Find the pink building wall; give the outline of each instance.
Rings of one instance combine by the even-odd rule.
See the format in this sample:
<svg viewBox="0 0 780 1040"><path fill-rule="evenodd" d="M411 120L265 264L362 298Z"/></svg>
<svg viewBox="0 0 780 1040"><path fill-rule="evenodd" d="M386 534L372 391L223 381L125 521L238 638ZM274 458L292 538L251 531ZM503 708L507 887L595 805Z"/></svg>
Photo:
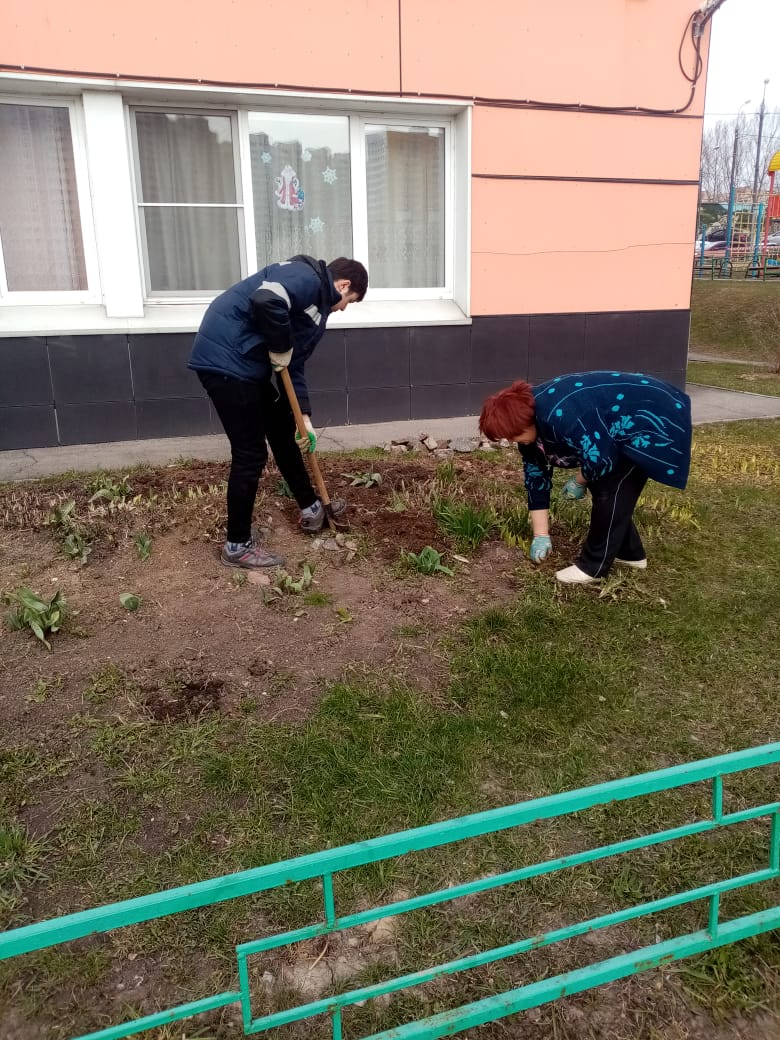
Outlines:
<svg viewBox="0 0 780 1040"><path fill-rule="evenodd" d="M4 66L250 84L286 84L311 89L348 89L357 92L441 94L679 110L688 102L689 86L678 68L678 47L694 0L561 0L555 5L531 0L499 0L488 6L457 0L350 0L342 5L239 0L220 5L201 0L116 4L87 0L72 4L7 0L0 16L0 61ZM473 118L471 304L473 314L688 308L694 231L704 84L702 77L692 105L682 116L671 118L475 106ZM688 183L615 183L615 179ZM688 69L693 60L689 41L683 49Z"/></svg>

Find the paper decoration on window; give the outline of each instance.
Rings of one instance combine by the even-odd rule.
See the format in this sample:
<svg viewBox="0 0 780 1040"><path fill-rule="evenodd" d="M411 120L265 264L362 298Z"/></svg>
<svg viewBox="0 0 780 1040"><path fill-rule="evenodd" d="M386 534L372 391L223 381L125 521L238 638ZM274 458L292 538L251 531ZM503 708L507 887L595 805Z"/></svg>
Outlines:
<svg viewBox="0 0 780 1040"><path fill-rule="evenodd" d="M267 165L272 162L272 155L268 152L263 152L261 155L261 159L263 163Z"/></svg>
<svg viewBox="0 0 780 1040"><path fill-rule="evenodd" d="M301 157L304 162L310 162L312 157L310 150L306 149L302 151Z"/></svg>
<svg viewBox="0 0 780 1040"><path fill-rule="evenodd" d="M309 231L313 233L318 233L323 230L325 225L323 221L318 217L314 217L309 221L308 227Z"/></svg>
<svg viewBox="0 0 780 1040"><path fill-rule="evenodd" d="M327 167L322 173L323 180L328 184L333 184L337 179L337 174L336 170L329 167Z"/></svg>
<svg viewBox="0 0 780 1040"><path fill-rule="evenodd" d="M279 176L275 177L275 195L278 207L284 210L299 211L304 207L304 192L300 185L299 179L295 171L290 165L286 165Z"/></svg>

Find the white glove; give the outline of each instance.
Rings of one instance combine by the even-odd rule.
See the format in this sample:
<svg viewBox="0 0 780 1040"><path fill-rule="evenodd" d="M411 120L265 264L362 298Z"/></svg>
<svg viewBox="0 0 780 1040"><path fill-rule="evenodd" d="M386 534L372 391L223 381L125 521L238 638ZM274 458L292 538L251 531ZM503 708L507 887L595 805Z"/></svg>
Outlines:
<svg viewBox="0 0 780 1040"><path fill-rule="evenodd" d="M293 351L292 348L284 352L280 353L269 351L268 355L274 372L278 372L289 366L292 356Z"/></svg>

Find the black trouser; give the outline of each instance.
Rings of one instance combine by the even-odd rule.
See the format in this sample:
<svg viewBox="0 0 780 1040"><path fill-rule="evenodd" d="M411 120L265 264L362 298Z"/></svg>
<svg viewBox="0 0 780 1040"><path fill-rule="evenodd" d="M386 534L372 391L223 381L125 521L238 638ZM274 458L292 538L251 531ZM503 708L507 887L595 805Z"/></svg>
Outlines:
<svg viewBox="0 0 780 1040"><path fill-rule="evenodd" d="M198 376L215 407L230 443L232 456L227 493L227 540L233 542L247 542L251 536L251 522L259 481L268 459L269 445L280 472L301 509L311 506L317 499L300 451L295 442L296 425L288 400L279 393L271 381L248 382L210 372L199 372Z"/></svg>
<svg viewBox="0 0 780 1040"><path fill-rule="evenodd" d="M593 577L601 577L607 574L616 558L632 561L644 559L646 554L640 537L633 520L633 512L648 478L646 473L635 464L624 459L620 459L610 474L587 484L592 498L592 508L589 532L575 563L583 571Z"/></svg>

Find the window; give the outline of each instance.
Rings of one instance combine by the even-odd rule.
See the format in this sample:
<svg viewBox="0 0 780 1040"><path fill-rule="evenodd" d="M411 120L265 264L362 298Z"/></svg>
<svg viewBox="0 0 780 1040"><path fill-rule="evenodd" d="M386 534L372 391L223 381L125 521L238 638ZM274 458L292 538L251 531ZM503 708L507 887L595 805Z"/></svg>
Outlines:
<svg viewBox="0 0 780 1040"><path fill-rule="evenodd" d="M266 264L303 252L329 259L339 255L367 258L372 292L378 298L452 298L452 203L448 191L449 153L452 143L451 120L421 121L419 125L389 118L379 123L360 114L330 115L283 112L187 113L137 108L134 113L137 193L148 290L151 296L213 294Z"/></svg>
<svg viewBox="0 0 780 1040"><path fill-rule="evenodd" d="M353 241L351 190L350 130L348 117L298 116L294 114L249 113L249 143L252 178L255 240L259 267L302 252L330 258L352 254Z"/></svg>
<svg viewBox="0 0 780 1040"><path fill-rule="evenodd" d="M370 126L365 127L367 202L368 252L372 284L375 288L444 286L444 238L445 222L444 130L438 127Z"/></svg>
<svg viewBox="0 0 780 1040"><path fill-rule="evenodd" d="M87 289L87 275L77 187L77 179L71 128L71 111L67 105L4 103L0 104L0 293L83 291Z"/></svg>
<svg viewBox="0 0 780 1040"><path fill-rule="evenodd" d="M147 287L151 295L218 292L241 278L241 224L244 215L238 200L234 118L230 115L172 113L157 111L136 111L135 118L137 149L137 185L141 231L146 263Z"/></svg>

